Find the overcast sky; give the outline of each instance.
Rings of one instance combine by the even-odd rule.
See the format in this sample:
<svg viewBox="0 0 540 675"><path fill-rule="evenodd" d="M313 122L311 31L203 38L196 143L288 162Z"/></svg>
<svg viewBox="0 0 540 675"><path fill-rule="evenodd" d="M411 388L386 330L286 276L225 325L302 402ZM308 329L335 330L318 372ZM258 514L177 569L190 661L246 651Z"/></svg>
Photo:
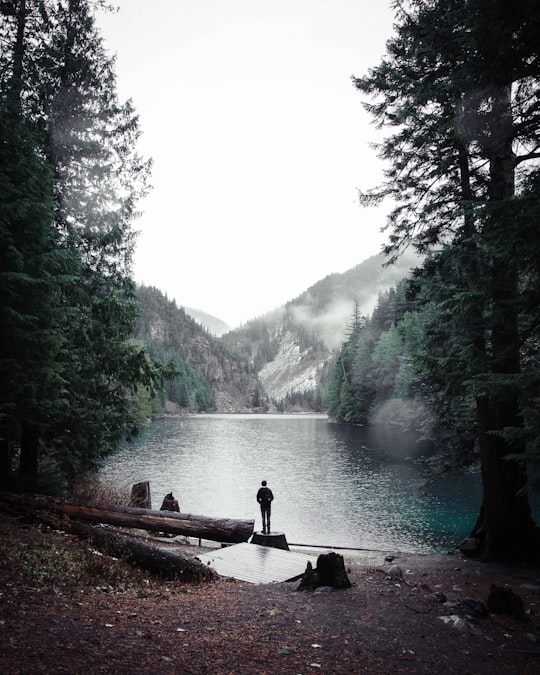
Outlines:
<svg viewBox="0 0 540 675"><path fill-rule="evenodd" d="M98 17L107 48L117 56L117 82L120 99L132 98L143 130L140 151L154 160L152 193L140 204L144 213L135 228L140 231L133 267L137 282L157 287L182 306L195 307L220 318L233 327L284 304L330 273L346 271L379 251L386 237L380 231L386 219L382 209L364 209L358 206L356 189L374 186L381 174L381 166L369 144L377 134L351 81L379 62L392 29L392 13L387 0L116 0L120 12Z"/></svg>

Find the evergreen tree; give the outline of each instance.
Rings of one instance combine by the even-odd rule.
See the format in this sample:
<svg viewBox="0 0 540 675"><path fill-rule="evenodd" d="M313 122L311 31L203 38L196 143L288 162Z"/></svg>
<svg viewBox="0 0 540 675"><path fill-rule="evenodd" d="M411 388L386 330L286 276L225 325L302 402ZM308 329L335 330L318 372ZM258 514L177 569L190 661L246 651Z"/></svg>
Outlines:
<svg viewBox="0 0 540 675"><path fill-rule="evenodd" d="M371 374L378 384L377 389L377 400L381 401L392 398L396 395L396 380L401 364L401 359L404 358L404 348L402 338L399 330L396 326L392 326L389 330L382 334L374 347L371 359L372 363Z"/></svg>
<svg viewBox="0 0 540 675"><path fill-rule="evenodd" d="M94 465L134 428L139 415L133 403L133 395L139 385L153 390L160 382L160 373L149 361L142 347L130 340L138 310L130 269L133 239L131 228L138 198L144 193L149 167L135 152L139 124L130 104L120 105L115 94L114 62L106 55L92 15L93 5L89 0L18 0L0 5L0 33L5 47L0 57L0 87L5 166L2 176L2 242L12 254L3 260L5 303L17 320L9 326L13 334L26 332L26 353L24 341L5 358L7 414L2 423L3 458L7 465L13 447L20 449L19 474L35 480L41 455L50 454L62 476L69 478Z"/></svg>
<svg viewBox="0 0 540 675"><path fill-rule="evenodd" d="M416 0L397 4L397 35L389 43L385 60L365 77L354 81L361 91L379 97L369 108L381 125L396 128L396 132L382 143L381 155L390 162L385 183L376 194L366 195L365 200L393 197L397 204L388 220L391 231L389 253L395 253L411 240L421 252L438 245L444 249L430 258L425 275L441 276L443 285L451 279L452 291L440 306L447 318L445 324L461 328L450 333L453 348L443 360L445 375L475 398L484 494L480 517L472 533L479 543L479 552L488 559L525 555L536 549L538 532L531 518L527 496L522 493L527 481L523 463L508 463L508 454L523 455L526 446L514 432L511 440L507 430L522 428L519 321L521 260L518 254L525 232L518 219L522 185L534 165L540 125L538 100L533 94L540 79L537 36L540 14L537 4L522 0L509 7L503 0L488 3L484 0ZM451 277L443 274L451 266Z"/></svg>
<svg viewBox="0 0 540 675"><path fill-rule="evenodd" d="M31 480L35 480L38 472L38 439L48 426L51 415L57 412L57 403L62 391L65 372L59 357L65 346L60 317L60 281L64 279L63 270L64 260L56 240L52 194L52 173L40 157L33 139L20 120L0 112L0 236L2 243L0 258L0 337L2 346L0 400L0 424L2 480L9 483L13 454L22 446L25 451L21 454L22 472Z"/></svg>
<svg viewBox="0 0 540 675"><path fill-rule="evenodd" d="M23 487L35 487L38 472L39 440L50 427L50 421L62 406L65 370L60 356L66 348L61 321L61 287L76 271L76 258L60 246L58 234L54 226L53 174L40 153L39 137L27 127L23 113L25 96L24 84L28 18L26 2L0 6L2 37L11 48L3 51L4 60L0 85L0 237L2 244L0 258L0 336L2 347L0 362L0 465L2 482L9 484L12 479L13 458L20 449L20 473L24 479Z"/></svg>
<svg viewBox="0 0 540 675"><path fill-rule="evenodd" d="M358 368L357 364L360 356L365 354L364 345L364 330L366 323L365 319L360 313L358 303L355 303L345 341L338 355L333 375L329 383L328 392L328 415L340 422L347 422L364 423L367 419L367 412L368 406L366 401L363 378L358 376Z"/></svg>

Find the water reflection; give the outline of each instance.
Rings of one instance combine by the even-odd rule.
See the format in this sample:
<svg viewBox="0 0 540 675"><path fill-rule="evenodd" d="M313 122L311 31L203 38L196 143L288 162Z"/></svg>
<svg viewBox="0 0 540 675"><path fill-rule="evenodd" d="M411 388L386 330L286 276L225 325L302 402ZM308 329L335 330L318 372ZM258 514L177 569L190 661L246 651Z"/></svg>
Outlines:
<svg viewBox="0 0 540 675"><path fill-rule="evenodd" d="M478 476L470 476L445 486L438 484L427 489L423 485L423 466L405 453L389 454L380 441L369 436L364 428L330 424L325 416L251 415L205 415L163 418L153 423L133 445L126 447L108 461L101 473L103 479L127 488L137 481L150 480L154 506L171 490L179 500L182 511L224 517L255 518L257 530L261 528L260 513L255 496L261 480L266 478L275 495L272 510L272 530L284 531L290 543L344 546L386 550L444 551L453 547L474 523L480 499Z"/></svg>

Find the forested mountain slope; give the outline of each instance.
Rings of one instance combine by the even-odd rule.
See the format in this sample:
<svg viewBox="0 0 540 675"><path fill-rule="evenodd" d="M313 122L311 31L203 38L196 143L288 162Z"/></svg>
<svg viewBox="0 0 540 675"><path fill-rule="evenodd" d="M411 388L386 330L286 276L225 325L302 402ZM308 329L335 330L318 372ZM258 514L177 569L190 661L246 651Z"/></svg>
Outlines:
<svg viewBox="0 0 540 675"><path fill-rule="evenodd" d="M286 305L218 338L212 335L181 307L156 288L140 286L137 290L141 311L133 336L144 343L153 358L164 364L172 361L180 375L165 384L162 400L163 409L170 412L188 411L197 412L211 411L234 412L261 410L273 409L292 410L324 410L327 381L332 372L336 353L343 341L356 304L365 313L370 312L379 294L405 277L417 258L405 255L395 266L384 268L384 256L377 254L345 273L328 275Z"/></svg>
<svg viewBox="0 0 540 675"><path fill-rule="evenodd" d="M210 334L181 308L155 288L140 286L137 290L141 311L135 330L135 338L144 342L152 357L164 363L173 360L181 375L171 382L166 383L166 410L173 411L188 410L193 412L216 411L238 412L252 409L257 404L258 384L252 367L246 360L234 355L221 341Z"/></svg>
<svg viewBox="0 0 540 675"><path fill-rule="evenodd" d="M253 366L267 395L275 402L288 408L301 408L322 409L328 375L332 372L335 356L346 335L347 328L356 306L363 315L371 312L380 293L398 284L420 260L414 253L406 253L392 266L384 267L385 257L381 254L373 256L345 273L328 275L281 308L249 322L244 326L223 336L222 340L231 349L243 355Z"/></svg>

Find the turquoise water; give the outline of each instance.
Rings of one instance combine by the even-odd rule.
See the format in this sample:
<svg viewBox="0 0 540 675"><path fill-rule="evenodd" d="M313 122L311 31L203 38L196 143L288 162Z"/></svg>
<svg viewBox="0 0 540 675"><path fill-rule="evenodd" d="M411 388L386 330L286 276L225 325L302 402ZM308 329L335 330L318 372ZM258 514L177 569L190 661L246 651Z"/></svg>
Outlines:
<svg viewBox="0 0 540 675"><path fill-rule="evenodd" d="M256 519L256 529L262 528L255 495L262 479L266 479L275 496L272 511L272 530L285 532L288 542L318 546L339 546L383 550L442 552L452 549L468 532L475 522L481 498L479 474L471 473L426 486L423 464L414 458L417 448L410 439L405 444L371 437L365 428L331 424L324 415L195 415L184 417L167 417L152 423L135 443L127 446L108 460L101 472L101 479L128 490L134 482L150 480L154 508L159 508L163 496L172 490L179 501L182 512L212 516Z"/></svg>

